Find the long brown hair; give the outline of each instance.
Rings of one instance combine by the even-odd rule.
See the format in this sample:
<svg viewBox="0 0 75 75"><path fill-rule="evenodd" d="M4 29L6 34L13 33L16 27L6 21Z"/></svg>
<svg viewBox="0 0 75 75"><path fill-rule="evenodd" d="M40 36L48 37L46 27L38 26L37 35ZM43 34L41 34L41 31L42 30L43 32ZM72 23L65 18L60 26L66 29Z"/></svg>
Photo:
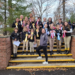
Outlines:
<svg viewBox="0 0 75 75"><path fill-rule="evenodd" d="M63 26L63 30L65 30L65 26L66 28L65 23L67 22L67 26L69 30L70 28L70 27L69 23L66 21L65 21Z"/></svg>

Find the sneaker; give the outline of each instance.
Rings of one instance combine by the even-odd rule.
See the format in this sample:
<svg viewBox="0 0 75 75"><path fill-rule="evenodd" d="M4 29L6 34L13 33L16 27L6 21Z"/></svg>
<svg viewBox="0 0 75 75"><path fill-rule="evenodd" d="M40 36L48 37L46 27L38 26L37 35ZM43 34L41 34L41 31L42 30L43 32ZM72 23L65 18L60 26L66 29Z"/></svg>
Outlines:
<svg viewBox="0 0 75 75"><path fill-rule="evenodd" d="M46 61L44 62L42 63L44 64L48 64L48 62Z"/></svg>
<svg viewBox="0 0 75 75"><path fill-rule="evenodd" d="M40 56L38 57L36 58L38 59L42 59L42 57Z"/></svg>

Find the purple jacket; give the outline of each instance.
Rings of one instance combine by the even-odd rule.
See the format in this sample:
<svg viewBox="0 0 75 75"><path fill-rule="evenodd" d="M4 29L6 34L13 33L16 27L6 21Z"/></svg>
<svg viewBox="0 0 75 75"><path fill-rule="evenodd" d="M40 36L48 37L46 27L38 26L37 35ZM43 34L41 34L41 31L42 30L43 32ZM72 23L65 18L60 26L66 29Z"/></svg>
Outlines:
<svg viewBox="0 0 75 75"><path fill-rule="evenodd" d="M41 34L40 41L40 46L47 46L47 43L48 37L46 33L45 34Z"/></svg>

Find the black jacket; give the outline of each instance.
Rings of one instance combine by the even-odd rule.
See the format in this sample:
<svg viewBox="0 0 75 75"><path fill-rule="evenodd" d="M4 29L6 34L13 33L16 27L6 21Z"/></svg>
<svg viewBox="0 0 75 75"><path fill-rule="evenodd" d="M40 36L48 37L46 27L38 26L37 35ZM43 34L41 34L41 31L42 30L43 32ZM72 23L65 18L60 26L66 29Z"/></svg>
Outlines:
<svg viewBox="0 0 75 75"><path fill-rule="evenodd" d="M13 32L11 35L12 40L16 40L15 39L19 40L19 33L17 33Z"/></svg>
<svg viewBox="0 0 75 75"><path fill-rule="evenodd" d="M21 26L19 22L18 23L18 32L21 32ZM15 28L16 27L15 22L16 24L16 20L14 23L13 21L12 28Z"/></svg>
<svg viewBox="0 0 75 75"><path fill-rule="evenodd" d="M56 28L55 32L56 30L56 36L57 38L57 33L59 33L61 38L62 34L62 30L59 29L58 31Z"/></svg>
<svg viewBox="0 0 75 75"><path fill-rule="evenodd" d="M22 25L20 20L19 22L20 28L20 32L24 31L23 30L23 26L22 28L23 21L22 19L22 21Z"/></svg>
<svg viewBox="0 0 75 75"><path fill-rule="evenodd" d="M38 35L40 36L37 36L37 30L36 32L37 28L34 33L36 37L36 39L40 39L41 34L41 30L39 29Z"/></svg>
<svg viewBox="0 0 75 75"><path fill-rule="evenodd" d="M35 34L33 33L32 39L33 38L32 40L30 36L29 40L28 38L29 42L34 42L34 38ZM31 31L30 33L27 34L30 35L31 35Z"/></svg>
<svg viewBox="0 0 75 75"><path fill-rule="evenodd" d="M65 29L66 31L70 31L70 30L66 25ZM71 33L66 33L66 36L71 36Z"/></svg>
<svg viewBox="0 0 75 75"><path fill-rule="evenodd" d="M22 41L25 40L26 36L27 33L28 35L28 32L22 32Z"/></svg>
<svg viewBox="0 0 75 75"><path fill-rule="evenodd" d="M35 22L31 22L30 24L31 28L34 28L35 27L36 29L36 23ZM33 26L34 23L34 27Z"/></svg>
<svg viewBox="0 0 75 75"><path fill-rule="evenodd" d="M51 27L49 25L52 24L54 22L51 21L50 23L48 20L47 25L48 25L47 28L49 29Z"/></svg>

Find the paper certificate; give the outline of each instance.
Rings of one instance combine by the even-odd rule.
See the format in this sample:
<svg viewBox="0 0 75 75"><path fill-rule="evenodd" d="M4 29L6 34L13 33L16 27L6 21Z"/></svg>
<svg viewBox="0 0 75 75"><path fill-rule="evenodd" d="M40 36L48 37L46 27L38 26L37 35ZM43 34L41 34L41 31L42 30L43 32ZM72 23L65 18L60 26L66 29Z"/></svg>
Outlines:
<svg viewBox="0 0 75 75"><path fill-rule="evenodd" d="M20 42L18 41L14 41L13 44L17 46L21 45L20 44Z"/></svg>

